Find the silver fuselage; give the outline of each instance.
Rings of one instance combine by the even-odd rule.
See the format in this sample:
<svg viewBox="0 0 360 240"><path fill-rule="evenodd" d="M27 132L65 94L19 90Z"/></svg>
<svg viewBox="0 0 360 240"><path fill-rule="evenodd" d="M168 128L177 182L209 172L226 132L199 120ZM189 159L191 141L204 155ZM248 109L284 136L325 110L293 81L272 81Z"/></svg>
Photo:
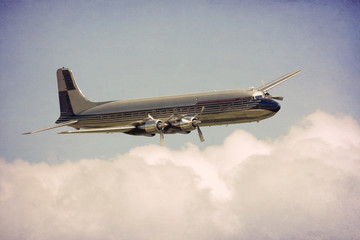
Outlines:
<svg viewBox="0 0 360 240"><path fill-rule="evenodd" d="M281 106L275 101L261 96L255 97L256 91L252 90L231 90L227 91L219 91L189 94L127 100L120 100L100 103L96 106L72 116L60 117L56 123L77 119L77 123L70 125L78 129L83 128L87 129L92 128L117 127L131 124L134 125L143 123L150 114L153 118L165 121L170 117L198 115L196 119L200 120L200 126L206 126L241 123L259 121L274 116ZM188 133L169 127L164 129L164 133ZM128 132L128 134L141 135L147 135L137 128Z"/></svg>

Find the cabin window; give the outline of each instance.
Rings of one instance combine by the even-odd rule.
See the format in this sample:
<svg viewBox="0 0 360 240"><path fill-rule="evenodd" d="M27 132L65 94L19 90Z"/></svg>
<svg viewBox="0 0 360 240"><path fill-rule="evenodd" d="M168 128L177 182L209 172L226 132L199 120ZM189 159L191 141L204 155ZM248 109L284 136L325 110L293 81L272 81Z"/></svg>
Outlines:
<svg viewBox="0 0 360 240"><path fill-rule="evenodd" d="M224 110L228 109L229 105L230 104L224 104L223 107Z"/></svg>
<svg viewBox="0 0 360 240"><path fill-rule="evenodd" d="M264 95L261 93L255 93L257 94L253 96L253 99L256 100L260 100L264 98Z"/></svg>
<svg viewBox="0 0 360 240"><path fill-rule="evenodd" d="M160 115L162 115L166 114L166 110L164 109L160 109L159 112Z"/></svg>

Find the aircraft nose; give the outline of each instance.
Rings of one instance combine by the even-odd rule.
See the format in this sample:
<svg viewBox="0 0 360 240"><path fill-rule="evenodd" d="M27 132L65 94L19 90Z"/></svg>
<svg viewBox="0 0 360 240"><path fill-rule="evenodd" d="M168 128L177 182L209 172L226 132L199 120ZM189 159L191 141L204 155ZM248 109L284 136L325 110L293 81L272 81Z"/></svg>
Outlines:
<svg viewBox="0 0 360 240"><path fill-rule="evenodd" d="M262 99L260 103L260 108L263 109L270 110L268 111L278 112L280 109L281 108L279 103L273 100L269 99Z"/></svg>

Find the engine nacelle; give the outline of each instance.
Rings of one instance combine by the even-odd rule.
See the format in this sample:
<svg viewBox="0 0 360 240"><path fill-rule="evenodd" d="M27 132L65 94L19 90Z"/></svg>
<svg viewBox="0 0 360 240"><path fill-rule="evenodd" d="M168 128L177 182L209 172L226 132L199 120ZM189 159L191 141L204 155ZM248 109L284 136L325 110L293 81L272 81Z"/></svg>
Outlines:
<svg viewBox="0 0 360 240"><path fill-rule="evenodd" d="M179 120L171 124L173 125L180 128L181 130L186 132L189 131L195 130L198 124L199 124L199 120L197 120L197 118L193 116L186 116L179 119Z"/></svg>
<svg viewBox="0 0 360 240"><path fill-rule="evenodd" d="M151 120L147 120L143 125L138 126L139 129L145 130L146 133L153 134L158 133L166 126L161 120L153 119L149 119Z"/></svg>

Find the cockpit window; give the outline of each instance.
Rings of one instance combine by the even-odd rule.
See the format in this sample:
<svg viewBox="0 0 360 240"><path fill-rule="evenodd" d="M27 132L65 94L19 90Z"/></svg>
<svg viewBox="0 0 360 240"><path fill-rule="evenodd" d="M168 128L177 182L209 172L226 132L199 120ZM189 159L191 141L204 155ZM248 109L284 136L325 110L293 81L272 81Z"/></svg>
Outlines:
<svg viewBox="0 0 360 240"><path fill-rule="evenodd" d="M263 98L263 95L258 95L254 96L255 101L256 100L259 100Z"/></svg>

